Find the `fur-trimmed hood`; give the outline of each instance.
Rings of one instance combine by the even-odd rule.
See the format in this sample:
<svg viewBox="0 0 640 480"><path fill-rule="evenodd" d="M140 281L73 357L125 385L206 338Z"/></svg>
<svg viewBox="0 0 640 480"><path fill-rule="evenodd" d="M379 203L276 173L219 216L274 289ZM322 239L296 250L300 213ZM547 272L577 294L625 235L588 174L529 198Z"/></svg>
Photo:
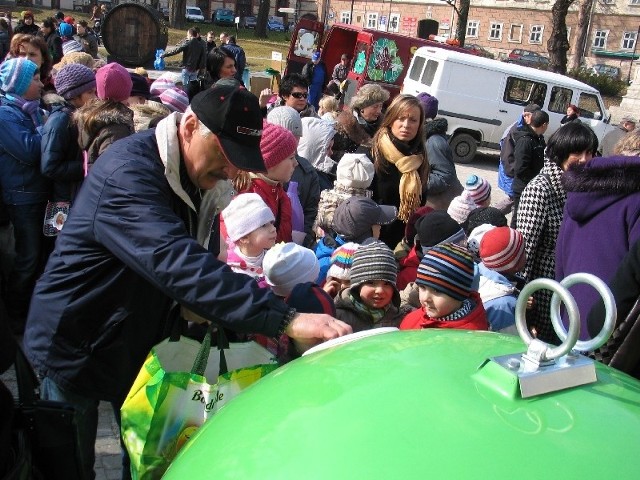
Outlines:
<svg viewBox="0 0 640 480"><path fill-rule="evenodd" d="M433 120L425 122L425 137L428 139L430 136L438 134L441 135L446 135L448 127L448 123L447 119L443 118L437 118Z"/></svg>
<svg viewBox="0 0 640 480"><path fill-rule="evenodd" d="M596 158L585 164L575 164L562 175L562 182L567 192L566 210L570 217L579 222L583 222L615 203L632 194L640 194L640 157L615 156L606 158Z"/></svg>
<svg viewBox="0 0 640 480"><path fill-rule="evenodd" d="M358 145L366 147L371 147L371 142L372 138L351 111L343 111L337 116L335 127L337 132L345 136Z"/></svg>
<svg viewBox="0 0 640 480"><path fill-rule="evenodd" d="M134 127L136 132L142 131L148 129L151 121L157 118L165 118L171 113L170 109L161 103L153 101L148 101L143 104L137 104L130 107L133 112Z"/></svg>
<svg viewBox="0 0 640 480"><path fill-rule="evenodd" d="M114 125L121 125L129 128L132 133L134 130L133 111L124 105L119 105L115 108L104 109L97 113L96 120L93 131L88 131L84 127L87 120L94 110L100 108L103 102L99 100L86 105L75 112L75 117L78 123L79 137L79 142L82 149L89 149L91 144L105 126Z"/></svg>

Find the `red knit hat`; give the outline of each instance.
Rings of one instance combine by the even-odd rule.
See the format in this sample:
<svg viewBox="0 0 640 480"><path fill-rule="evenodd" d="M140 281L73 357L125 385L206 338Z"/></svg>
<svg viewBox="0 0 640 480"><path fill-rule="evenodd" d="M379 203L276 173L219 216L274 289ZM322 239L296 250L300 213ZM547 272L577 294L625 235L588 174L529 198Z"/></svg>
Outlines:
<svg viewBox="0 0 640 480"><path fill-rule="evenodd" d="M501 273L511 274L519 272L524 266L526 259L524 241L523 235L518 231L509 227L496 227L485 233L480 243L479 252L479 256L486 267Z"/></svg>
<svg viewBox="0 0 640 480"><path fill-rule="evenodd" d="M298 143L297 139L289 130L278 125L265 122L263 126L263 130L260 145L261 152L264 160L265 167L269 169L274 167L296 152Z"/></svg>

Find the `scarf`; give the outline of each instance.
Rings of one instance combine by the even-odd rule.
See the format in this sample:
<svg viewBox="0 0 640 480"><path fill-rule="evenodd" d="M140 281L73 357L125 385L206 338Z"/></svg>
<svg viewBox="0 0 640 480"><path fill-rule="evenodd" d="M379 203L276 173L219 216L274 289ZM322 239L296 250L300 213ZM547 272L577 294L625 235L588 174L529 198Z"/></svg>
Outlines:
<svg viewBox="0 0 640 480"><path fill-rule="evenodd" d="M466 298L463 302L460 308L448 315L437 319L440 321L456 321L468 315L472 311L475 306L475 304L471 298Z"/></svg>
<svg viewBox="0 0 640 480"><path fill-rule="evenodd" d="M366 305L362 302L356 299L350 292L349 294L350 299L356 311L362 314L371 319L374 324L382 320L386 313L390 305L388 305L382 309L373 308Z"/></svg>
<svg viewBox="0 0 640 480"><path fill-rule="evenodd" d="M404 155L394 144L388 133L383 133L379 139L379 150L387 161L395 166L401 174L399 186L400 200L400 204L397 218L406 223L411 215L420 205L422 190L422 185L418 170L422 165L425 160L423 154Z"/></svg>
<svg viewBox="0 0 640 480"><path fill-rule="evenodd" d="M287 194L280 183L274 181L261 174L257 174L251 173L251 185L248 190L259 194L260 196L273 212L275 219L275 225L277 232L276 243L285 242L292 242L292 210L291 203Z"/></svg>
<svg viewBox="0 0 640 480"><path fill-rule="evenodd" d="M28 101L19 96L5 93L2 103L13 105L21 110L25 114L29 115L35 127L38 127L44 125L45 118L44 120L43 112L40 108L40 99Z"/></svg>

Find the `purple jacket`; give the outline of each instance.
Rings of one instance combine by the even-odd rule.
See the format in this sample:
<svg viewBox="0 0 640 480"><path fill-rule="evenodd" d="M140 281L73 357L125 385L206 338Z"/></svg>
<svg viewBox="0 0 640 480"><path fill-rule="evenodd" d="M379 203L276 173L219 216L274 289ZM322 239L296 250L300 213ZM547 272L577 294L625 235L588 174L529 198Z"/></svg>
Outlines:
<svg viewBox="0 0 640 480"><path fill-rule="evenodd" d="M573 273L582 272L592 273L608 283L612 278L631 245L640 239L640 157L615 156L606 158L595 158L586 164L575 165L564 174L562 180L567 192L567 199L556 247L556 279L560 280ZM591 286L579 285L570 289L577 302L581 317L581 339L589 339L586 325L587 315L599 297L597 293Z"/></svg>

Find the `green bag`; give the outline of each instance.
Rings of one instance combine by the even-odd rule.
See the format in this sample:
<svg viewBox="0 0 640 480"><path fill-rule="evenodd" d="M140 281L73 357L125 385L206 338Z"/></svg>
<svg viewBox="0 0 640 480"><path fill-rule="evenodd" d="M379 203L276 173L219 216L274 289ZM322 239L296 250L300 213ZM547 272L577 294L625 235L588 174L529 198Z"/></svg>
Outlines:
<svg viewBox="0 0 640 480"><path fill-rule="evenodd" d="M132 479L156 479L162 476L180 449L203 423L243 390L278 367L271 353L254 342L223 344L219 343L218 348L211 348L211 329L202 343L181 336L178 341L165 340L152 349L121 408L121 434L131 460Z"/></svg>

